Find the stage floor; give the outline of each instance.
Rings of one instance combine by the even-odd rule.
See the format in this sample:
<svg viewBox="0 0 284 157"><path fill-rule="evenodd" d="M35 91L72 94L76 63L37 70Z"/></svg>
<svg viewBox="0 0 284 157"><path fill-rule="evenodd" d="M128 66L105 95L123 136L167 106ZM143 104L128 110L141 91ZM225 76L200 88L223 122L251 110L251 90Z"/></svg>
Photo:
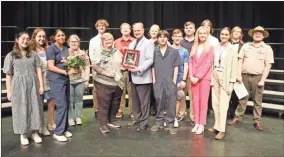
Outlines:
<svg viewBox="0 0 284 157"><path fill-rule="evenodd" d="M55 141L51 136L43 137L43 144L36 144L30 140L30 145L21 147L19 135L13 134L12 125L12 120L11 116L2 118L2 131L1 139L2 143L1 156L5 157L84 157L97 156L101 157L105 156L110 157L118 156L125 157L142 157L155 156L160 157L165 156L169 157L208 156L227 156L225 157L234 156L265 156L269 157L284 156L284 135L284 123L283 119L268 117L263 117L264 131L257 131L253 126L252 115L245 115L243 123L236 126L227 126L227 135L224 140L218 141L214 139L214 134L207 131L202 135L195 135L190 132L192 128L188 120L188 118L181 122L177 135L171 135L167 132L161 131L152 134L149 127L148 131L136 132L136 128L131 128L126 126L130 121L128 115L125 115L120 122L122 125L122 129L111 129L111 133L104 135L100 132L98 121L94 119L93 108L84 108L83 113L83 126L70 127L70 131L73 133L73 137L69 139L67 143L62 143ZM212 126L214 118L209 116L207 128ZM150 127L154 122L154 117L150 117ZM45 118L47 116L45 111Z"/></svg>

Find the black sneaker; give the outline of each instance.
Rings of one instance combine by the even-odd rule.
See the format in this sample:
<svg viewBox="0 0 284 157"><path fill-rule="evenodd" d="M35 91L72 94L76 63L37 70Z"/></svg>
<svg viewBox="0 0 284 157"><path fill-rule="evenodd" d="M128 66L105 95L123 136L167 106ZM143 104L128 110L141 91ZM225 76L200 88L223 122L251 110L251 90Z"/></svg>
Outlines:
<svg viewBox="0 0 284 157"><path fill-rule="evenodd" d="M165 126L161 126L156 124L151 128L151 131L155 132L159 130L159 129L163 129L164 127Z"/></svg>
<svg viewBox="0 0 284 157"><path fill-rule="evenodd" d="M170 134L174 135L177 134L177 129L172 127L170 127L169 130Z"/></svg>
<svg viewBox="0 0 284 157"><path fill-rule="evenodd" d="M121 126L118 122L114 121L107 124L107 125L111 127L118 128L122 127Z"/></svg>
<svg viewBox="0 0 284 157"><path fill-rule="evenodd" d="M106 126L108 125L104 125L100 127L101 132L104 133L109 133L110 131L108 127Z"/></svg>

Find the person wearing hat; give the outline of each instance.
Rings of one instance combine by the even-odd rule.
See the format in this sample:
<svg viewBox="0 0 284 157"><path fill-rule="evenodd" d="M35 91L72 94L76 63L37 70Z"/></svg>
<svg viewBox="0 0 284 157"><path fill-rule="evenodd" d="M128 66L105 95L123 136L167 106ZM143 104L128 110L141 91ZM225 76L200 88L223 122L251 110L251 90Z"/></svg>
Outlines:
<svg viewBox="0 0 284 157"><path fill-rule="evenodd" d="M243 45L238 56L239 58L239 72L237 80L240 84L243 82L248 92L252 94L252 98L254 103L253 110L254 119L255 123L254 125L256 129L262 131L263 129L261 122L262 122L261 116L262 114L262 99L265 81L269 74L271 67L274 62L273 50L270 46L264 43L263 39L268 38L269 34L263 27L259 26L248 31L249 36L253 38L253 41ZM235 113L235 118L228 124L232 125L237 124L241 121L246 109L248 98L249 100L249 95L240 100Z"/></svg>

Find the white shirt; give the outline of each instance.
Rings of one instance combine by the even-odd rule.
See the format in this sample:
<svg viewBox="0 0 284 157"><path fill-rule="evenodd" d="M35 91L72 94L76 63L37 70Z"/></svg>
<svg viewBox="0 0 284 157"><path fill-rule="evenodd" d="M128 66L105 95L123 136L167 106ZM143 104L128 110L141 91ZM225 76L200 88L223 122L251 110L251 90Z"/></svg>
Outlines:
<svg viewBox="0 0 284 157"><path fill-rule="evenodd" d="M197 58L199 59L202 53L203 49L202 47L198 47L197 50Z"/></svg>
<svg viewBox="0 0 284 157"><path fill-rule="evenodd" d="M99 34L97 35L90 40L89 47L89 55L91 62L92 64L94 60L94 56L95 52L100 52L102 45L101 39L101 35Z"/></svg>
<svg viewBox="0 0 284 157"><path fill-rule="evenodd" d="M215 47L219 44L219 40L215 37L211 35L208 37L208 41L211 46Z"/></svg>

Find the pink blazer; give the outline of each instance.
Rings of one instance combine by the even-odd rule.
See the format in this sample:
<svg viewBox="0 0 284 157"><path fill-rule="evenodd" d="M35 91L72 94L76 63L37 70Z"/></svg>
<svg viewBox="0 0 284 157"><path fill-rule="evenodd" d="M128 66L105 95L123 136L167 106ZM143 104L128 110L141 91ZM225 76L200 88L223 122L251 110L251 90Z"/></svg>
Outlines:
<svg viewBox="0 0 284 157"><path fill-rule="evenodd" d="M190 57L189 66L189 76L198 77L201 81L202 79L211 81L211 68L213 63L214 57L214 49L215 48L211 47L208 52L203 51L198 60L197 55L197 53L195 53L195 55Z"/></svg>

